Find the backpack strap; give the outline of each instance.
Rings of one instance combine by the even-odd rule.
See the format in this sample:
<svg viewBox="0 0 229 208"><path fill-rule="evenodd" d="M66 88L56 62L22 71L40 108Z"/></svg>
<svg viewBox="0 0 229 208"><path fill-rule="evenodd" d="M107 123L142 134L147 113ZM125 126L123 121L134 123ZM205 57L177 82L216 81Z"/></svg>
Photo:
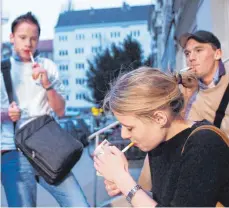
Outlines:
<svg viewBox="0 0 229 208"><path fill-rule="evenodd" d="M1 70L3 77L6 90L8 97L9 103L12 103L14 99L13 96L13 89L11 75L11 63L10 59L6 59L2 61L1 62ZM17 122L13 122L14 130L15 133L16 123Z"/></svg>
<svg viewBox="0 0 229 208"><path fill-rule="evenodd" d="M197 132L201 130L209 130L213 131L218 134L221 138L227 145L229 148L229 139L225 133L221 130L215 126L211 125L203 125L199 127L198 127L191 132L191 133L186 140L184 145L183 146L181 153L182 154L183 154L185 147L186 144L190 137Z"/></svg>
<svg viewBox="0 0 229 208"><path fill-rule="evenodd" d="M6 59L1 62L1 71L3 76L4 82L8 97L9 101L10 104L13 100L13 90L11 76L11 72L10 74L11 68L11 64L10 59Z"/></svg>
<svg viewBox="0 0 229 208"><path fill-rule="evenodd" d="M223 119L225 115L225 112L229 102L229 82L228 85L225 91L221 101L215 115L215 118L213 124L219 128L221 127L221 124Z"/></svg>

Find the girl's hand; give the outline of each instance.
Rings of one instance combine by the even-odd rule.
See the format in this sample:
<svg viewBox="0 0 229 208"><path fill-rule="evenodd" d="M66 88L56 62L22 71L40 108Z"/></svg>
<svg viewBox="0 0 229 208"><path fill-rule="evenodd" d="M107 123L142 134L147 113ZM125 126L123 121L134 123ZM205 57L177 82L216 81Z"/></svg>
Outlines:
<svg viewBox="0 0 229 208"><path fill-rule="evenodd" d="M104 149L104 154L99 155L94 157L94 166L99 173L107 180L111 182L115 182L123 173L127 173L128 171L128 163L124 155L117 147L113 146L110 146Z"/></svg>
<svg viewBox="0 0 229 208"><path fill-rule="evenodd" d="M105 179L104 181L105 187L109 196L115 196L121 193L121 192L120 190L114 182L111 182Z"/></svg>

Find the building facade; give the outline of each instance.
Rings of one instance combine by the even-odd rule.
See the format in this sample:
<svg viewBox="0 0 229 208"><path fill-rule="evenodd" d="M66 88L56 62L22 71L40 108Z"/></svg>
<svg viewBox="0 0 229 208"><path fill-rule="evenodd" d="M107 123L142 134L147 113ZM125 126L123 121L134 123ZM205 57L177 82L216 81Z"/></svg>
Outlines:
<svg viewBox="0 0 229 208"><path fill-rule="evenodd" d="M47 58L53 60L53 40L40 40L38 44L37 48L41 57Z"/></svg>
<svg viewBox="0 0 229 208"><path fill-rule="evenodd" d="M147 57L150 53L151 38L147 28L148 24L149 12L152 6L148 5L142 6L134 6L132 7L125 3L124 3L122 8L95 9L91 8L90 10L68 11L60 14L55 30L54 45L54 59L56 64L58 65L62 80L67 90L67 103L66 113L71 114L77 111L88 111L94 104L87 101L85 98L91 96L91 91L87 86L87 80L88 60L93 61L94 57L105 49L110 47L112 43L121 44L128 35L132 36L132 38L138 40L141 45L144 52L144 56Z"/></svg>
<svg viewBox="0 0 229 208"><path fill-rule="evenodd" d="M174 27L174 22L173 5L173 0L156 0L155 3L155 11L151 10L151 17L149 23L149 30L151 34L152 38L152 51L157 51L153 53L152 54L153 58L152 58L154 61L152 66L160 68L164 70L166 69L173 70L175 66L175 65L174 61L166 61L166 56L167 58L168 54L173 54L175 50L174 46L175 45L170 43L171 39L173 39Z"/></svg>
<svg viewBox="0 0 229 208"><path fill-rule="evenodd" d="M163 20L162 19L162 1L156 1L155 5L154 6L150 11L150 16L148 24L148 28L152 38L151 49L151 60L152 66L157 67L161 67L160 58L161 60L161 55L163 51L163 48L161 47L165 46L160 42L163 40L162 29L163 28L162 25Z"/></svg>
<svg viewBox="0 0 229 208"><path fill-rule="evenodd" d="M197 30L206 30L214 33L218 37L221 42L223 53L223 59L229 58L229 40L228 36L229 26L229 1L227 0L161 0L157 0L155 7L159 6L162 12L162 16L156 16L154 21L158 21L157 18L162 21L162 25L161 34L163 41L157 40L161 49L160 53L157 60L161 68L166 71L171 69L171 71L175 70L179 71L181 69L186 66L185 59L183 53L183 49L179 46L178 42L179 38L183 33L190 32L194 32ZM150 26L153 27L155 22L151 21ZM154 14L150 15L153 16Z"/></svg>

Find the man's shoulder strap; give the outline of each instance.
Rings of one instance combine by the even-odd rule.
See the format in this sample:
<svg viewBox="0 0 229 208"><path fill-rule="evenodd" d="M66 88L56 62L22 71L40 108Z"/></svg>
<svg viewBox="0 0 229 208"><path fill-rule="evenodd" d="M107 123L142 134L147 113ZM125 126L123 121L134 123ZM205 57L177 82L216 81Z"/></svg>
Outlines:
<svg viewBox="0 0 229 208"><path fill-rule="evenodd" d="M3 77L8 97L10 104L13 100L13 90L12 85L11 74L10 69L11 71L11 64L10 59L6 59L6 60L1 61L1 70Z"/></svg>
<svg viewBox="0 0 229 208"><path fill-rule="evenodd" d="M215 126L211 125L204 125L200 126L193 130L186 140L184 145L183 146L181 153L182 154L184 152L185 146L189 138L195 133L201 130L209 130L213 131L221 137L221 138L227 145L229 148L229 139L227 135L221 130Z"/></svg>
<svg viewBox="0 0 229 208"><path fill-rule="evenodd" d="M225 115L225 112L229 103L229 82L223 96L218 108L216 112L214 122L213 122L215 126L218 126L216 127L220 128L222 121Z"/></svg>

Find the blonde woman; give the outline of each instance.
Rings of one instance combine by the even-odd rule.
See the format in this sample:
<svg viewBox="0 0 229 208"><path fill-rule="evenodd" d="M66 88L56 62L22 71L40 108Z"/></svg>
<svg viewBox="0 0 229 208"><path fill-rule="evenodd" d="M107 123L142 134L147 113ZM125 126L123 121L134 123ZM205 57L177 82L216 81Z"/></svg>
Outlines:
<svg viewBox="0 0 229 208"><path fill-rule="evenodd" d="M206 206L210 207L215 205L219 201L225 206L229 206L229 148L219 135L210 129L200 130L189 136L193 130L202 125L209 124L206 120L194 123L189 121L184 120L181 114L184 104L184 98L178 86L179 80L156 69L148 67L142 67L120 77L111 88L104 101L104 107L109 108L120 122L122 126L122 135L123 139L129 139L134 142L137 147L148 153L151 173L153 198L149 197L133 179L127 169L127 161L124 155L120 150L113 146L106 149L104 154L94 158L94 167L104 176L107 191L109 195L113 196L121 192L132 205L133 207L180 206L197 206L201 207ZM181 151L185 144L184 152Z"/></svg>

